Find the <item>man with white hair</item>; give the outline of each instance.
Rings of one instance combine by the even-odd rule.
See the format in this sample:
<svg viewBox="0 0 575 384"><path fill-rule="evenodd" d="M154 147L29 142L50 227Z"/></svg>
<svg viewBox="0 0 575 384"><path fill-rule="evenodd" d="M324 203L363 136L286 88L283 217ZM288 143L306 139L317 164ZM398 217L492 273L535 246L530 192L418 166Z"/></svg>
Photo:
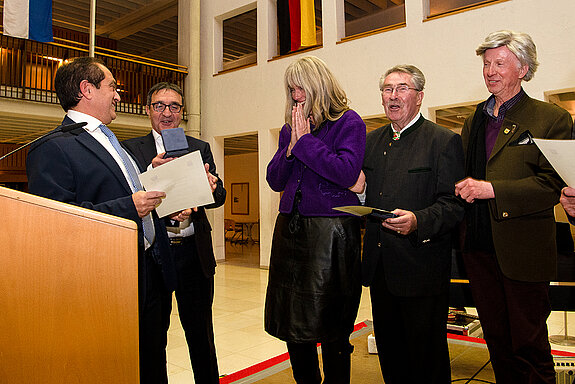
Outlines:
<svg viewBox="0 0 575 384"><path fill-rule="evenodd" d="M568 112L556 106L530 98L522 88L522 82L532 79L538 65L535 45L528 34L509 31L498 31L488 35L475 53L483 58L483 75L487 88L492 95L465 121L462 137L466 159L466 178L456 184L456 193L467 202L465 236L463 256L473 295L483 329L496 379L498 384L555 383L554 365L550 350L546 320L550 313L549 281L555 277L557 252L553 207L558 203L563 182L534 144L532 138L566 139L570 137L573 122Z"/></svg>

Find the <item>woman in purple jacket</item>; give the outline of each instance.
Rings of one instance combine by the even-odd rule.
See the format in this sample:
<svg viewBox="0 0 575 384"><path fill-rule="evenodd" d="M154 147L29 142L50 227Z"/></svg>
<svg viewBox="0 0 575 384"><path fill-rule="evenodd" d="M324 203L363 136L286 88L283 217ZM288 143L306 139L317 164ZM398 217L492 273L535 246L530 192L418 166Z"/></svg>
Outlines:
<svg viewBox="0 0 575 384"><path fill-rule="evenodd" d="M360 220L332 209L334 207L359 204L357 195L349 190L357 180L362 166L365 148L366 128L361 118L349 107L345 93L323 61L314 57L304 57L292 63L287 69L285 75L286 101L285 124L281 130L278 149L267 169L267 180L273 191L283 191L273 237L265 310L265 328L268 333L286 342L296 383L321 383L316 344L321 343L325 383L350 383L350 354L354 350L348 339L353 329L361 294L360 269Z"/></svg>

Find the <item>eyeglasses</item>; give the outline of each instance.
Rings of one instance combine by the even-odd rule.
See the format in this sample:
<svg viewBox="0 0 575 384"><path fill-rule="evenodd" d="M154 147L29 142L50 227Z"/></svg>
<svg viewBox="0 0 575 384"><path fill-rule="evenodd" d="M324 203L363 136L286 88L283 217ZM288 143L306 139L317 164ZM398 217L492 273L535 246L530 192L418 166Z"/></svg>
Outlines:
<svg viewBox="0 0 575 384"><path fill-rule="evenodd" d="M177 103L173 103L168 105L161 102L154 102L156 103L151 103L152 109L156 112L161 113L168 107L171 113L178 113L182 110L183 105Z"/></svg>
<svg viewBox="0 0 575 384"><path fill-rule="evenodd" d="M392 86L385 86L381 89L382 93L387 94L392 94L394 90L399 94L403 94L407 93L411 88L411 90L422 91L420 90L409 86L405 84L401 84L394 87Z"/></svg>

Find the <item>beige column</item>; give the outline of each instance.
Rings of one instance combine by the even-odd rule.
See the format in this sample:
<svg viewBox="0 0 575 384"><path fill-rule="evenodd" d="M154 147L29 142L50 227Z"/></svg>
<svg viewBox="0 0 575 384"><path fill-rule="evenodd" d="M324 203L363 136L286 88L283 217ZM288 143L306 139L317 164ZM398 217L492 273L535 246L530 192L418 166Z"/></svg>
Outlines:
<svg viewBox="0 0 575 384"><path fill-rule="evenodd" d="M259 204L260 236L260 268L269 268L270 260L272 237L279 206L280 198L280 193L272 191L268 185L265 177L268 163L275 153L278 144L280 129L271 129L267 130L263 129L258 131L259 169L260 180L259 185L259 196L260 200Z"/></svg>
<svg viewBox="0 0 575 384"><path fill-rule="evenodd" d="M186 134L201 139L201 128L200 59L200 0L178 0L178 64L188 66L188 75L185 81L185 100L187 116L187 125L182 125ZM205 212L212 226L212 237L214 253L217 260L225 259L225 245L223 221L223 207L215 209L210 209ZM210 143L215 162L220 175L223 173L223 138L220 142L212 138L202 138Z"/></svg>
<svg viewBox="0 0 575 384"><path fill-rule="evenodd" d="M187 115L187 124L183 127L187 135L200 138L201 133L200 112L201 114L200 103L200 0L178 0L178 64L188 66L188 75L185 81L185 100Z"/></svg>

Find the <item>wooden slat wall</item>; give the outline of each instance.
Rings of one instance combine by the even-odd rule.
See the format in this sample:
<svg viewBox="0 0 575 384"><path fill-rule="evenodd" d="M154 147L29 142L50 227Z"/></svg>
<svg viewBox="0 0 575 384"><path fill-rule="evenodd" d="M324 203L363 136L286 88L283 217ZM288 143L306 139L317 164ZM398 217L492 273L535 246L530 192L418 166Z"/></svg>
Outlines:
<svg viewBox="0 0 575 384"><path fill-rule="evenodd" d="M26 171L25 164L26 166L26 156L28 151L28 147L22 150L17 152L3 160L0 161L0 183L27 182ZM20 145L12 144L6 144L0 143L0 157L18 147Z"/></svg>

